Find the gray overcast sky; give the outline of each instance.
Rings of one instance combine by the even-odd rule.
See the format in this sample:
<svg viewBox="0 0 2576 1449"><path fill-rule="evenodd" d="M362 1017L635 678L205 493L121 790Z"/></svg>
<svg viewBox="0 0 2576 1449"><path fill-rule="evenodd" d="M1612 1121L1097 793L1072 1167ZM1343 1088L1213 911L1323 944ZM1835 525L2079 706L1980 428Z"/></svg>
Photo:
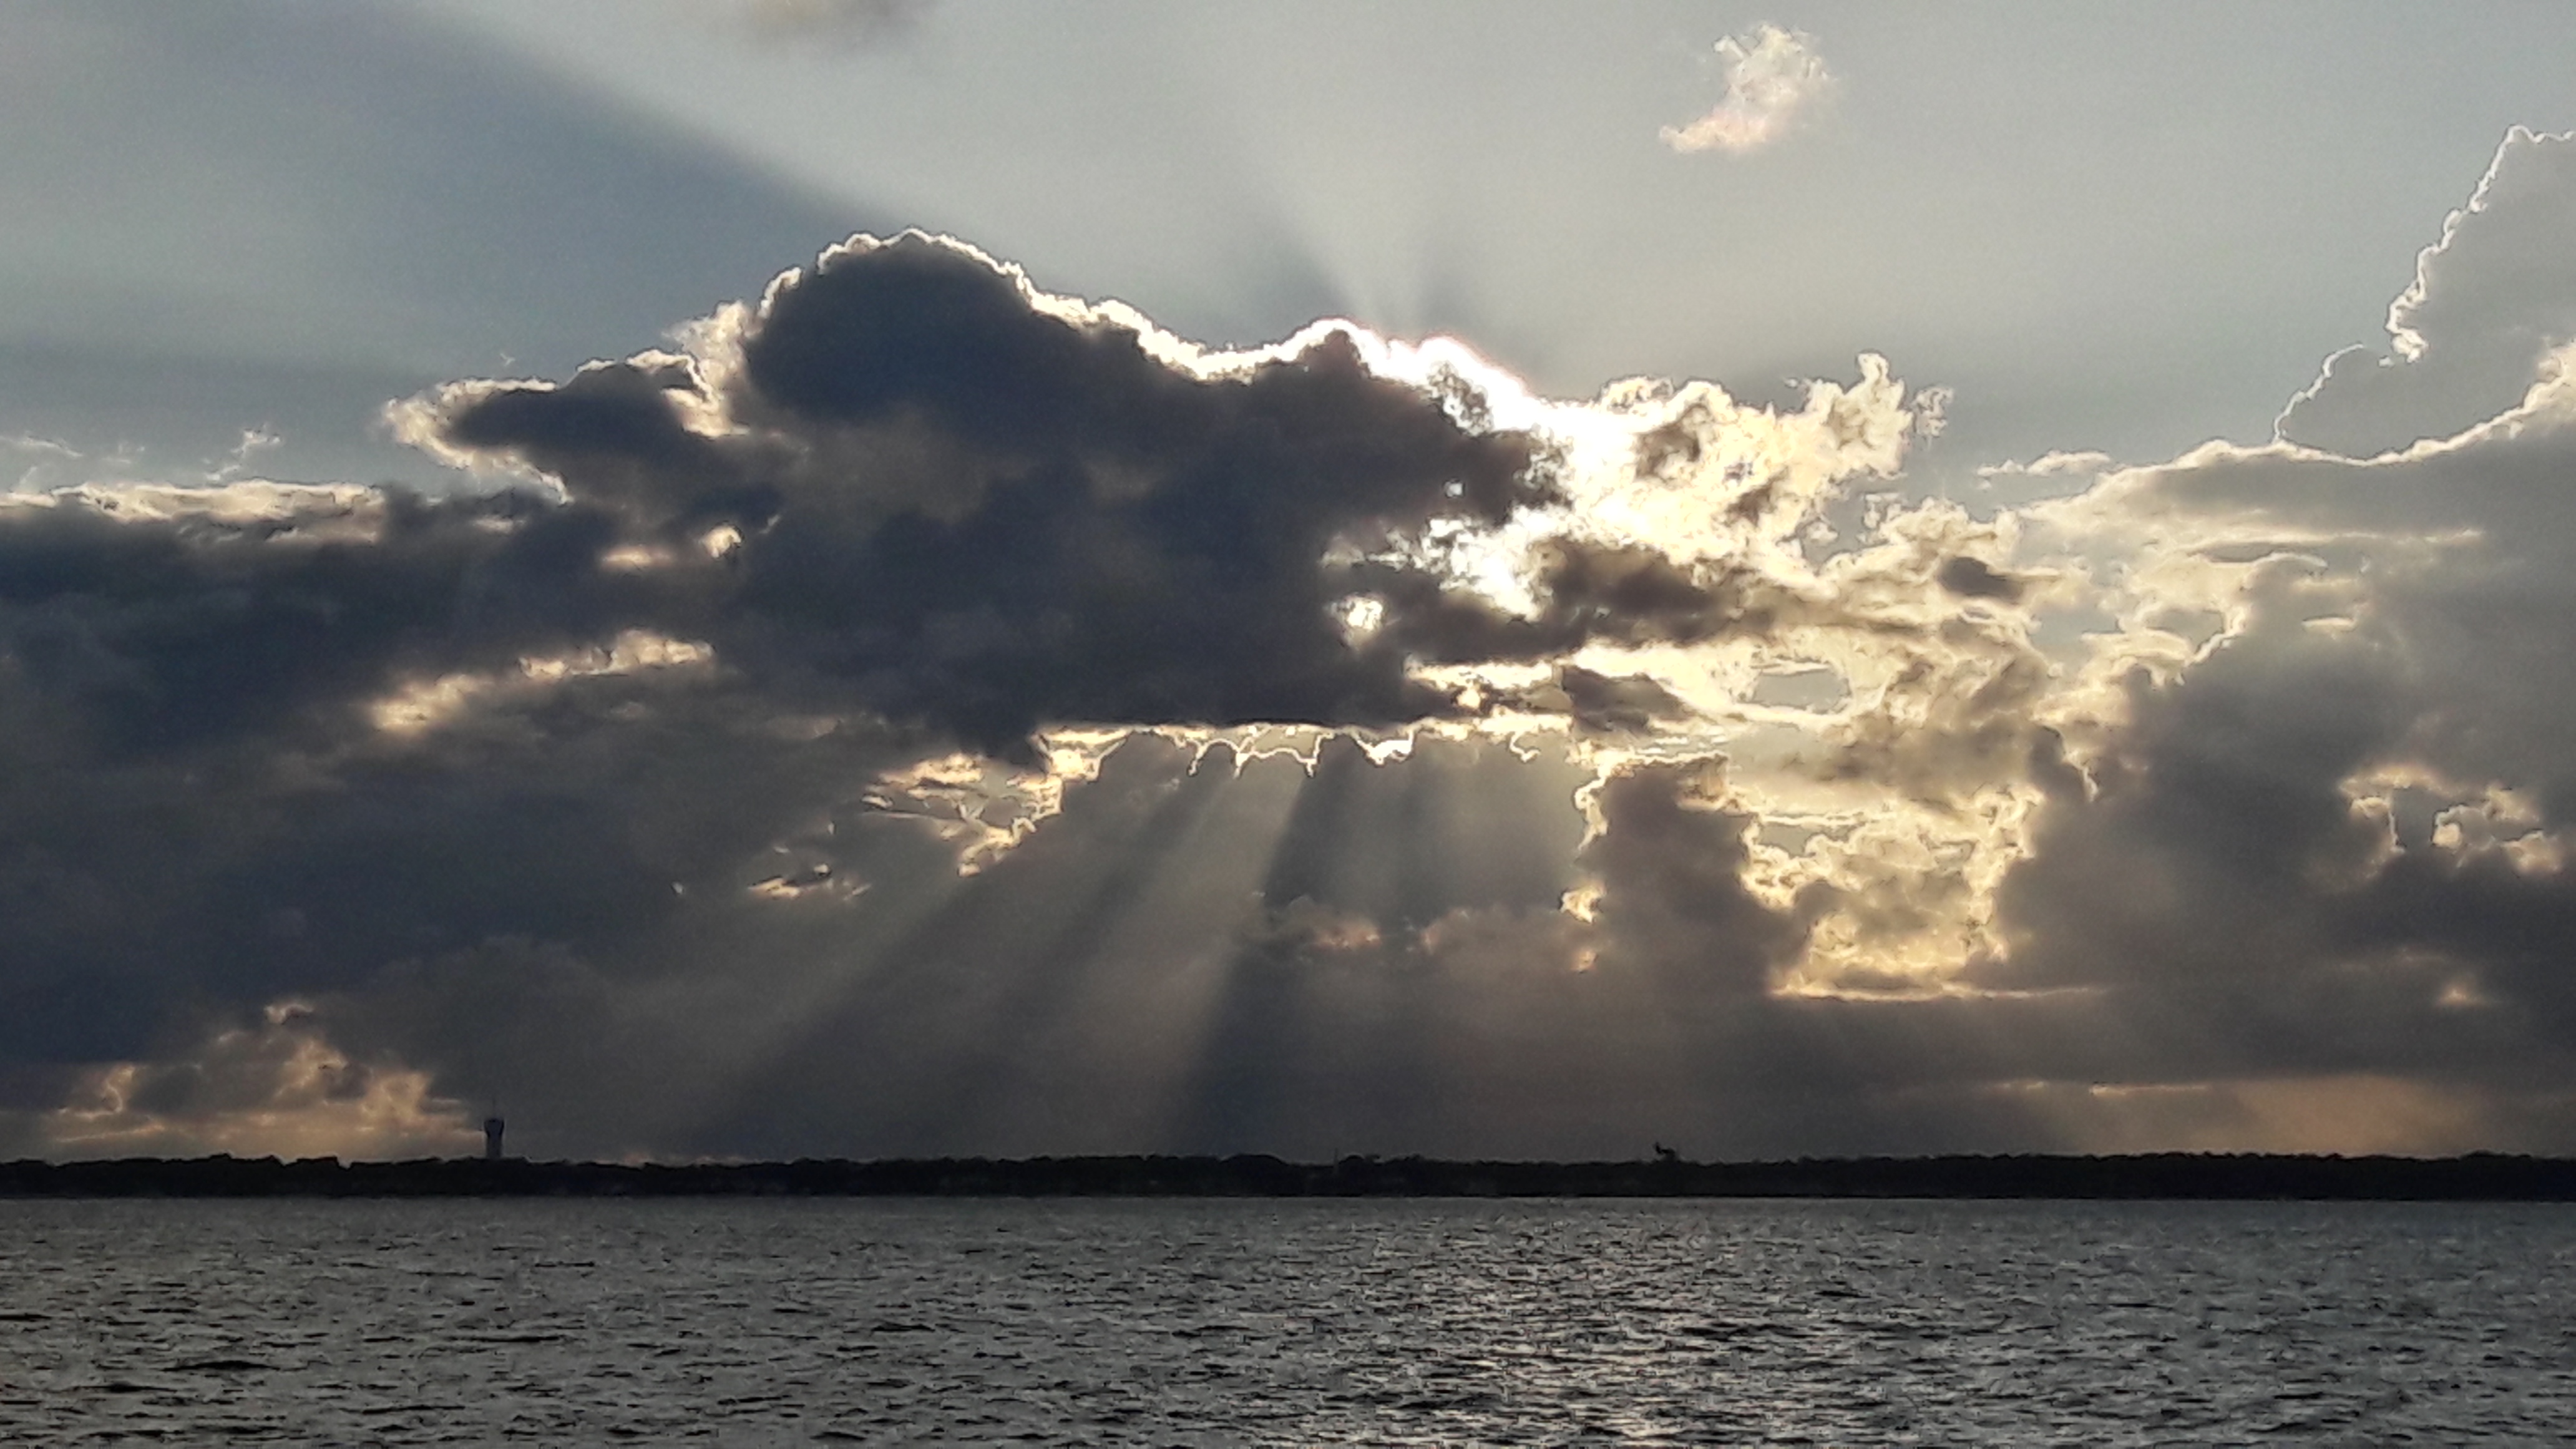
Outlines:
<svg viewBox="0 0 2576 1449"><path fill-rule="evenodd" d="M75 442L142 441L170 469L258 424L284 434L279 471L432 473L389 449L359 446L374 402L461 372L547 371L630 350L855 229L915 225L963 236L1064 292L1124 298L1185 335L1216 343L1273 340L1318 315L1346 314L1396 333L1454 332L1552 392L1579 395L1630 373L1709 377L1761 397L1786 376L1847 375L1855 352L1884 351L1906 379L1954 387L1953 438L1915 464L1919 474L2063 447L2160 457L2209 435L2253 439L2328 351L2375 338L2386 306L2510 124L2576 125L2576 9L2557 4L1743 5L935 3L867 33L751 24L735 0L70 5L39 0L1 15L1 199L18 219L0 246L0 429ZM1806 32L1836 81L1827 106L1755 155L1674 154L1655 133L1707 110L1724 92L1714 41L1766 21Z"/></svg>

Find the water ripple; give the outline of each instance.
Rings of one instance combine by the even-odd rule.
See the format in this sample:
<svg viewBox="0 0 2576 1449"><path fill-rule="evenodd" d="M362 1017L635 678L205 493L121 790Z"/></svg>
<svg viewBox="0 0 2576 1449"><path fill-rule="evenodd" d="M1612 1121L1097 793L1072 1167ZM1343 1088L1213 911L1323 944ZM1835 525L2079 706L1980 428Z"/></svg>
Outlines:
<svg viewBox="0 0 2576 1449"><path fill-rule="evenodd" d="M1096 1202L141 1202L0 1204L0 1442L659 1443L1770 1445L2524 1444L2555 1441L2576 1418L2576 1210L2311 1204Z"/></svg>

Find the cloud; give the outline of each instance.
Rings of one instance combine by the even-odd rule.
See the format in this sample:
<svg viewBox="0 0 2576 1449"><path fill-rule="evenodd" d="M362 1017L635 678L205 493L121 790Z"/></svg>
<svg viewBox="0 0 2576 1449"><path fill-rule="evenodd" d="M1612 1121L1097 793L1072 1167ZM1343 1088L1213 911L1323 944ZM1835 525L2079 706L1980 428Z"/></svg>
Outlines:
<svg viewBox="0 0 2576 1449"><path fill-rule="evenodd" d="M1708 385L1627 385L1596 403L1538 399L1454 343L1396 344L1340 322L1249 353L1199 350L1123 308L1055 296L960 243L859 239L683 333L686 349L594 365L563 381L459 381L394 409L402 433L485 484L446 496L240 478L63 486L0 503L0 996L0 1064L45 1087L11 1130L51 1152L151 1143L445 1141L455 1104L508 1095L534 1150L727 1150L746 1143L956 1144L1019 1107L1001 1012L1037 1015L1113 949L1167 965L1241 954L1249 971L1315 950L1414 949L1444 919L1549 918L1575 881L1587 741L1653 737L1699 714L1660 680L1573 653L1755 641L1828 615L1796 544L1848 479L1892 472L1910 435L1906 392L1875 359L1786 413L1743 407ZM198 1064L245 1053L403 1085L407 1127L390 1137L303 1070L234 1072L221 1102L172 1095ZM856 1120L813 1021L838 1022L913 1066ZM760 1082L807 1082L792 1111Z"/></svg>
<svg viewBox="0 0 2576 1449"><path fill-rule="evenodd" d="M1003 754L1049 723L1398 725L1469 714L1459 695L1412 666L1534 660L1600 641L1694 641L1768 627L1777 561L1743 551L1803 525L1845 477L1893 469L1907 433L1904 391L1873 358L1855 389L1820 384L1801 414L1747 411L1706 385L1602 408L1542 403L1458 348L1397 355L1349 324L1323 324L1260 353L1204 353L1132 314L1039 294L1021 275L957 243L912 235L855 241L691 332L691 351L594 366L566 383L457 383L404 409L406 433L466 464L541 478L645 567L630 582L670 612L662 631L705 641L733 667ZM1703 479L1730 495L1723 518L1691 521L1695 539L1643 511L1688 507ZM1652 439L1667 474L1643 489L1629 483L1639 439Z"/></svg>
<svg viewBox="0 0 2576 1449"><path fill-rule="evenodd" d="M2164 465L2111 473L2085 495L2034 511L2084 556L2127 626L2098 636L2091 693L2071 692L2058 721L2075 745L1997 893L1999 945L1970 975L1997 988L2092 993L2125 1016L2189 1026L2218 1072L2372 1073L2475 1097L2472 1119L2498 1134L2564 1113L2576 1014L2564 962L2576 942L2576 887L2564 841L2576 808L2576 769L2563 744L2576 724L2576 694L2555 662L2576 622L2576 517L2564 507L2564 480L2576 472L2576 398L2551 321L2562 266L2539 237L2576 228L2576 174L2556 165L2556 140L2515 132L2469 213L2455 217L2392 315L2405 341L2400 359L2370 372L2329 371L2284 417L2285 440L2264 447L2209 446Z"/></svg>
<svg viewBox="0 0 2576 1449"><path fill-rule="evenodd" d="M2110 1147L2563 1148L2575 1138L2575 699L2561 655L2576 630L2576 371L2505 297L2547 294L2532 244L2477 240L2552 215L2565 183L2521 132L2400 310L2423 347L2381 378L2467 408L2435 358L2521 359L2466 422L2398 448L2212 445L2150 468L2069 453L1998 471L2058 497L1980 511L1902 489L1925 403L1874 356L1786 408L1750 408L1707 383L1630 379L1586 400L1540 398L1454 341L1399 342L1332 320L1264 349L1200 349L1120 305L1059 296L960 242L858 238L651 352L550 381L465 379L396 407L404 434L482 482L444 497L222 477L171 485L71 481L0 503L0 1134L56 1155L137 1144L368 1150L468 1141L473 1106L500 1094L530 1152L745 1154L1206 1150L1622 1155L1657 1140L1722 1155Z"/></svg>
<svg viewBox="0 0 2576 1449"><path fill-rule="evenodd" d="M2518 126L2508 134L2466 206L2445 221L2441 240L2420 255L2415 280L2390 308L2386 349L2356 346L2333 355L2314 384L2294 398L2275 425L2285 441L2359 458L2405 448L2421 440L2450 438L2510 408L2534 382L2543 359L2576 340L2576 265L2566 242L2576 231L2576 133L2539 133Z"/></svg>
<svg viewBox="0 0 2576 1449"><path fill-rule="evenodd" d="M79 451L58 440L31 435L0 436L0 456L8 460L6 466L14 472L8 491L40 491L52 486L63 486L71 480L62 475L86 460Z"/></svg>
<svg viewBox="0 0 2576 1449"><path fill-rule="evenodd" d="M463 1104L433 1096L426 1073L400 1067L377 1067L352 1060L319 1035L301 1003L272 1007L258 1024L218 1029L185 1055L156 1061L115 1063L84 1072L62 1106L36 1121L0 1111L0 1142L12 1137L57 1151L86 1156L194 1156L218 1153L296 1157L344 1154L388 1159L459 1155L474 1143Z"/></svg>
<svg viewBox="0 0 2576 1449"><path fill-rule="evenodd" d="M1546 494L1525 439L1465 429L1418 389L1373 375L1344 332L1222 372L1194 368L1125 317L1047 306L1017 275L962 247L914 236L853 244L702 329L699 354L596 367L565 384L463 384L422 403L411 425L481 464L538 471L658 561L645 575L732 664L947 730L988 752L1016 748L1042 723L1401 723L1450 710L1390 649L1356 644L1332 626L1323 556L1337 544L1368 549L1442 525L1493 525Z"/></svg>
<svg viewBox="0 0 2576 1449"><path fill-rule="evenodd" d="M1721 39L1714 48L1725 64L1726 96L1714 109L1684 126L1663 128L1658 135L1668 147L1680 152L1723 151L1730 154L1748 154L1779 140L1828 96L1836 81L1814 49L1814 36L1766 23L1748 34Z"/></svg>

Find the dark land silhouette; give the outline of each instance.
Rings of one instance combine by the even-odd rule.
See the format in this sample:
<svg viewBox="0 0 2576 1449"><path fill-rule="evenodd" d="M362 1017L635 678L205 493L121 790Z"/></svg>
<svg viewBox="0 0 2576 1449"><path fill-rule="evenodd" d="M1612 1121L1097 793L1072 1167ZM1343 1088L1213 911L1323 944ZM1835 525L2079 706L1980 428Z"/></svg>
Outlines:
<svg viewBox="0 0 2576 1449"><path fill-rule="evenodd" d="M261 1158L130 1159L0 1164L0 1197L827 1197L902 1196L1822 1198L2576 1201L2576 1160L2485 1154L2443 1158L2174 1154L2117 1156L1961 1156L1701 1163L1666 1155L1651 1161L1531 1162L1350 1158L1331 1163L1295 1163L1268 1156L1162 1156L646 1164L527 1160L431 1159L391 1162Z"/></svg>

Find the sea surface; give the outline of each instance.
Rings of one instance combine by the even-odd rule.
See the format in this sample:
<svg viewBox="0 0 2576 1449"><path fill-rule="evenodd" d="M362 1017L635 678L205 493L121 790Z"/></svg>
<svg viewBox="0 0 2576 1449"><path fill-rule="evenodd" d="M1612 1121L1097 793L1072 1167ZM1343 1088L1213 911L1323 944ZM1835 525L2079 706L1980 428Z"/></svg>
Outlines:
<svg viewBox="0 0 2576 1449"><path fill-rule="evenodd" d="M974 1443L989 1444L2535 1445L2576 1443L2576 1208L2507 1206L1704 1201L0 1201L0 1444Z"/></svg>

